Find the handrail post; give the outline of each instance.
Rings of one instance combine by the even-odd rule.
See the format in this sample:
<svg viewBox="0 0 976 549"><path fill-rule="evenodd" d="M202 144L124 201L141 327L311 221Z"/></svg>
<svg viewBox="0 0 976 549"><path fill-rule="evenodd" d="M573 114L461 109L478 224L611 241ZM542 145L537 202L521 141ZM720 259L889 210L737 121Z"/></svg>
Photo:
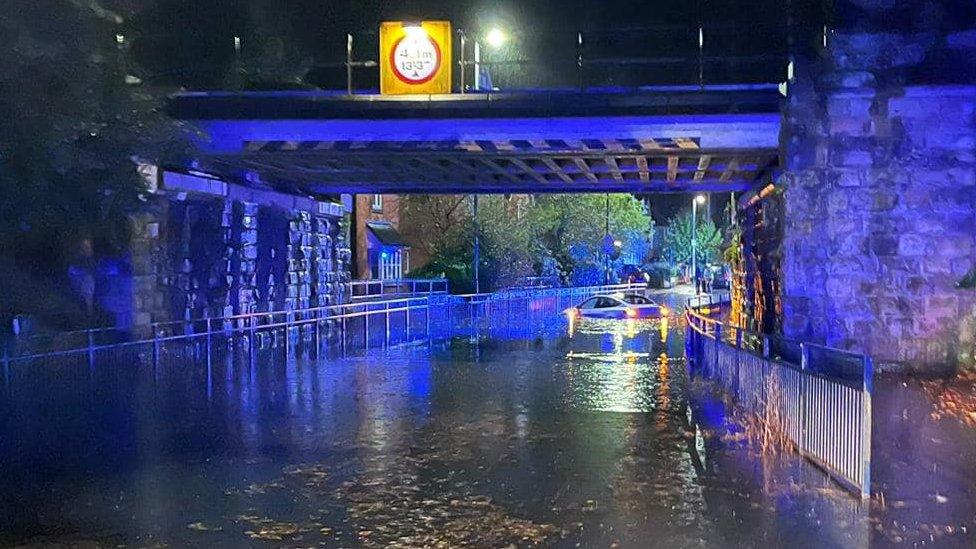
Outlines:
<svg viewBox="0 0 976 549"><path fill-rule="evenodd" d="M92 330L86 330L87 338L87 356L88 360L89 372L90 381L94 382L94 374L95 376L94 367L95 369L94 360L94 335Z"/></svg>
<svg viewBox="0 0 976 549"><path fill-rule="evenodd" d="M249 355L253 355L255 347L255 337L256 333L255 322L256 318L253 314L247 318L249 331L248 340L249 343L248 348Z"/></svg>
<svg viewBox="0 0 976 549"><path fill-rule="evenodd" d="M409 343L410 341L410 313L412 306L411 300L408 300L406 304L405 313L405 341Z"/></svg>
<svg viewBox="0 0 976 549"><path fill-rule="evenodd" d="M346 55L347 83L347 94L351 96L353 93L352 76L353 78L353 37L351 33L347 33Z"/></svg>
<svg viewBox="0 0 976 549"><path fill-rule="evenodd" d="M771 355L771 350L770 339L768 335L762 335L762 350L763 358L768 359Z"/></svg>
<svg viewBox="0 0 976 549"><path fill-rule="evenodd" d="M212 326L211 319L209 316L209 311L207 311L206 324L206 342L207 364L207 391L208 401L212 398L213 381L212 368L212 343L211 338Z"/></svg>
<svg viewBox="0 0 976 549"><path fill-rule="evenodd" d="M582 32L577 32L577 68L578 84L580 92L584 90L583 63L583 41Z"/></svg>
<svg viewBox="0 0 976 549"><path fill-rule="evenodd" d="M368 349L369 339L368 319L369 317L369 307L368 303L364 305L364 340L364 350Z"/></svg>
<svg viewBox="0 0 976 549"><path fill-rule="evenodd" d="M347 329L346 314L347 314L344 310L345 306L340 308L341 328L341 349L344 357L346 353L347 339Z"/></svg>
<svg viewBox="0 0 976 549"><path fill-rule="evenodd" d="M6 388L9 389L10 385L10 345L13 340L3 341L3 353L2 358L4 374L4 383Z"/></svg>
<svg viewBox="0 0 976 549"><path fill-rule="evenodd" d="M318 360L321 346L321 339L320 335L321 327L321 309L317 307L314 311L314 332L315 352L315 356Z"/></svg>
<svg viewBox="0 0 976 549"><path fill-rule="evenodd" d="M208 359L208 365L209 365L212 348L212 323L208 312L208 315L205 320L206 320L206 348Z"/></svg>
<svg viewBox="0 0 976 549"><path fill-rule="evenodd" d="M804 343L800 343L801 365L800 363L801 369L805 371L809 369L810 365L810 356L809 347Z"/></svg>
<svg viewBox="0 0 976 549"><path fill-rule="evenodd" d="M699 85L700 89L704 89L704 56L703 52L704 42L704 33L703 26L699 26L698 68L699 72L698 75Z"/></svg>
<svg viewBox="0 0 976 549"><path fill-rule="evenodd" d="M153 342L153 351L152 355L153 363L153 377L154 381L158 381L159 360L160 356L158 327L154 324L150 324L150 329L152 330Z"/></svg>
<svg viewBox="0 0 976 549"><path fill-rule="evenodd" d="M389 347L390 343L391 330L390 329L390 310L389 301L385 305L385 334L384 347Z"/></svg>
<svg viewBox="0 0 976 549"><path fill-rule="evenodd" d="M287 360L289 356L289 340L290 324L289 315L290 314L286 313L284 319L284 325L283 329L284 335L284 340L283 347L284 345L285 359Z"/></svg>
<svg viewBox="0 0 976 549"><path fill-rule="evenodd" d="M863 363L862 395L861 426L860 440L861 444L860 453L862 461L861 494L862 499L868 499L871 495L871 454L872 412L873 378L874 369L872 357L864 356Z"/></svg>
<svg viewBox="0 0 976 549"><path fill-rule="evenodd" d="M736 333L735 342L736 347L735 356L735 370L734 389L734 393L739 399L740 387L740 377L742 353L743 331L739 328L735 328L735 335Z"/></svg>
<svg viewBox="0 0 976 549"><path fill-rule="evenodd" d="M429 297L425 299L425 303L426 311L425 309L426 332L427 338L430 339L431 337L431 333L430 328L431 324L430 311L431 310L430 305L430 299Z"/></svg>
<svg viewBox="0 0 976 549"><path fill-rule="evenodd" d="M716 322L714 325L714 356L715 354L714 361L713 376L719 372L719 359L721 344L722 332L720 323Z"/></svg>

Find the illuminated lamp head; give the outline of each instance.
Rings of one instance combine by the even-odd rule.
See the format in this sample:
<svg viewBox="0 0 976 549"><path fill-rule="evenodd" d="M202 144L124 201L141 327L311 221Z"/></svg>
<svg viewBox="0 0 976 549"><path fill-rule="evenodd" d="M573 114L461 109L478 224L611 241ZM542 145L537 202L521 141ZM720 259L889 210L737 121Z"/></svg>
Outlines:
<svg viewBox="0 0 976 549"><path fill-rule="evenodd" d="M404 32L406 36L413 39L418 38L422 38L427 36L427 31L423 28L421 23L417 22L412 22L403 24Z"/></svg>
<svg viewBox="0 0 976 549"><path fill-rule="evenodd" d="M487 44L493 48L500 48L506 42L507 38L506 34L499 27L494 27L489 30L485 37Z"/></svg>

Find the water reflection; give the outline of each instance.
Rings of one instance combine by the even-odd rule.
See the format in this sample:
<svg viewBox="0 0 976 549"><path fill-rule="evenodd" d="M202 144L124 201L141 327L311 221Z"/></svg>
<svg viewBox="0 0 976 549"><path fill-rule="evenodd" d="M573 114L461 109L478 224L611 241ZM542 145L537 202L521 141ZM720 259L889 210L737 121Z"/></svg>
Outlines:
<svg viewBox="0 0 976 549"><path fill-rule="evenodd" d="M483 340L463 338L446 344L385 351L320 361L285 359L278 349L267 350L254 363L232 353L213 361L209 391L203 366L190 362L165 373L159 386L119 382L97 399L72 399L55 413L27 400L9 409L0 424L0 486L7 495L0 503L0 541L196 546L236 546L259 543L275 546L515 546L543 544L596 546L724 546L733 538L743 546L796 544L805 539L847 546L864 545L863 527L851 500L791 489L795 479L822 487L822 474L797 460L761 461L726 436L729 426L724 405L691 387L684 370L682 322L677 317L659 320L589 320L558 327L560 332Z"/></svg>

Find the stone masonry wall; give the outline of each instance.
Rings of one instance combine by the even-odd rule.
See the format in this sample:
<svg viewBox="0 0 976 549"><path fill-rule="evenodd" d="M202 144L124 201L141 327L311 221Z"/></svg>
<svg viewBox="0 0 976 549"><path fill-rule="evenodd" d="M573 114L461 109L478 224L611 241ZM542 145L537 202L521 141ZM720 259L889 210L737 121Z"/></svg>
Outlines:
<svg viewBox="0 0 976 549"><path fill-rule="evenodd" d="M342 232L340 218L277 206L235 201L213 196L179 193L157 196L151 210L133 218L133 235L125 278L131 278L131 284L121 284L119 279L110 281L113 287L127 289L114 292L110 309L116 312L117 324L124 325L193 318L214 317L269 310L291 310L339 303L343 298L344 286L340 283L349 280L349 251Z"/></svg>
<svg viewBox="0 0 976 549"><path fill-rule="evenodd" d="M959 285L976 266L976 15L966 3L937 0L835 0L831 5L830 28L823 41L794 41L791 48L794 65L783 126L785 170L780 182L785 189L786 212L783 244L784 332L788 336L866 352L882 367L933 373L976 363L976 290Z"/></svg>
<svg viewBox="0 0 976 549"><path fill-rule="evenodd" d="M883 365L922 370L974 365L976 349L976 292L956 285L976 264L976 86L917 87L836 89L818 94L816 104L790 109L791 127L800 128L790 146L789 169L782 179L786 186L785 277L785 335L869 353Z"/></svg>

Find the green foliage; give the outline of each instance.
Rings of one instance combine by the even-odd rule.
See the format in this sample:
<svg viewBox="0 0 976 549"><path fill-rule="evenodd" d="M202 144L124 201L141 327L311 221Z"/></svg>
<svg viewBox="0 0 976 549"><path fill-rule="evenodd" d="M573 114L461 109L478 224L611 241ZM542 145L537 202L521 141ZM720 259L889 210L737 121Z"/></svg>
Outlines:
<svg viewBox="0 0 976 549"><path fill-rule="evenodd" d="M547 275L553 264L563 283L600 282L603 271L602 243L606 227L606 194L585 194L581 195L547 195L483 196L479 198L478 228L481 240L481 287L487 289L510 286L523 277ZM470 267L472 256L474 223L470 197L450 196L413 196L405 198L402 220L409 239L423 248L433 259L429 267L411 272L411 276L425 274L463 277L472 275ZM611 195L610 234L627 242L642 242L649 223L640 202L630 195ZM460 281L455 285L452 279L452 286L459 288L474 287L467 281Z"/></svg>
<svg viewBox="0 0 976 549"><path fill-rule="evenodd" d="M730 242L723 252L723 260L730 265L739 265L742 259L741 239L742 237L741 229L735 227L730 231L729 236Z"/></svg>
<svg viewBox="0 0 976 549"><path fill-rule="evenodd" d="M976 267L973 267L964 277L957 282L957 287L963 289L976 289Z"/></svg>
<svg viewBox="0 0 976 549"><path fill-rule="evenodd" d="M710 219L698 219L697 231L693 228L692 215L689 213L672 218L669 222L666 238L666 244L670 249L676 263L690 262L692 258L692 246L693 236L697 234L697 260L701 262L712 262L717 258L722 241L721 233Z"/></svg>
<svg viewBox="0 0 976 549"><path fill-rule="evenodd" d="M55 279L63 274L65 265L100 252L119 250L127 239L128 215L143 206L145 188L133 159L153 163L162 157L181 158L188 148L183 129L160 112L164 93L139 84L138 71L125 63L125 50L115 42L129 13L119 8L132 2L98 2L94 0L75 0L62 2L19 2L17 9L0 9L0 132L0 249L16 268L42 278ZM0 313L14 307L0 297Z"/></svg>

